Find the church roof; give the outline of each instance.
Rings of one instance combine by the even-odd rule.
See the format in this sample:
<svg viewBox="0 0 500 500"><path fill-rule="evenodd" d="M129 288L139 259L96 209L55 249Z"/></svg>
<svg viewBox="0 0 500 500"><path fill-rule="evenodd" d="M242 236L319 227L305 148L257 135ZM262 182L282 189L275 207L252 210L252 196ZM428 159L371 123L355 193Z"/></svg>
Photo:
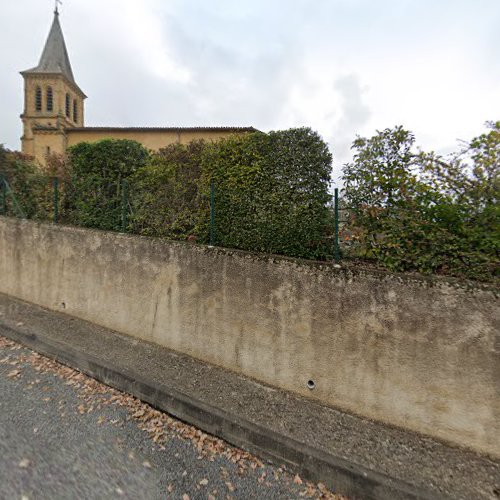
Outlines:
<svg viewBox="0 0 500 500"><path fill-rule="evenodd" d="M76 132L152 132L226 132L232 133L245 132L257 132L258 130L253 127L223 126L222 127L212 126L205 127L201 126L197 126L195 127L73 127L66 130L67 133Z"/></svg>
<svg viewBox="0 0 500 500"><path fill-rule="evenodd" d="M63 34L59 20L59 14L56 9L54 13L54 19L42 54L38 66L23 72L24 74L35 73L62 74L71 82L76 85L69 58Z"/></svg>

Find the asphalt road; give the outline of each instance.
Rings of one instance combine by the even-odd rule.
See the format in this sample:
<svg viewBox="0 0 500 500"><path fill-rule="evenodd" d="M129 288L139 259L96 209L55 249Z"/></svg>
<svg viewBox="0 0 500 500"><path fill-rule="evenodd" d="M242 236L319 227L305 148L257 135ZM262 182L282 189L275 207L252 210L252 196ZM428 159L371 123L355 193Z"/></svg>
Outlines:
<svg viewBox="0 0 500 500"><path fill-rule="evenodd" d="M0 499L46 499L156 499L175 498L184 499L233 498L250 499L337 498L322 485L311 485L281 467L263 463L254 457L196 429L155 410L132 397L121 393L5 339L0 336Z"/></svg>

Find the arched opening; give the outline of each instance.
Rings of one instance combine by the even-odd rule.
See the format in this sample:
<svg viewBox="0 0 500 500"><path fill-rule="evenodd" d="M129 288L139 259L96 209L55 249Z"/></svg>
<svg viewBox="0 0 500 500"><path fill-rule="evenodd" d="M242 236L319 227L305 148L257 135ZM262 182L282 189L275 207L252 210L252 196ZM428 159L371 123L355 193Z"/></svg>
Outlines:
<svg viewBox="0 0 500 500"><path fill-rule="evenodd" d="M36 111L42 111L42 90L40 86L37 86L35 94L35 107Z"/></svg>
<svg viewBox="0 0 500 500"><path fill-rule="evenodd" d="M71 116L71 101L70 96L67 92L66 97L66 101L65 106L66 110L66 117L70 118Z"/></svg>
<svg viewBox="0 0 500 500"><path fill-rule="evenodd" d="M46 107L48 112L52 112L53 110L53 92L52 87L49 86L47 89L46 103Z"/></svg>
<svg viewBox="0 0 500 500"><path fill-rule="evenodd" d="M77 101L78 100L74 99L73 104L73 121L76 123L78 120L78 108Z"/></svg>

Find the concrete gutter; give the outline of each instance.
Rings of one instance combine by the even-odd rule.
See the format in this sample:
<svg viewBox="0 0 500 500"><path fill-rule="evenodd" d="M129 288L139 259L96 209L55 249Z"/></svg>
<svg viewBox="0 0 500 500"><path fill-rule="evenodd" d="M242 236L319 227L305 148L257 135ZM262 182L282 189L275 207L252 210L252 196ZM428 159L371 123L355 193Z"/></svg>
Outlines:
<svg viewBox="0 0 500 500"><path fill-rule="evenodd" d="M308 480L325 483L330 489L353 498L378 499L495 498L495 477L500 477L500 464L490 459L417 436L325 408L312 401L269 388L256 382L145 342L141 342L65 315L51 312L0 294L0 334L18 342L42 354L83 372L102 382L134 396L182 420L248 451L278 463L284 463ZM366 445L371 450L370 464L380 464L381 468L371 467L350 460L333 449L323 448L305 438L299 425L313 427L316 433L334 434L351 419L364 429L343 429L355 439L360 433L368 432L371 437L365 437ZM398 447L411 451L406 466L401 466ZM337 423L321 422L322 410L327 415L336 415ZM274 424L280 410L284 415L281 432ZM246 409L242 401L250 401L260 418ZM420 472L419 481L403 472L414 473L415 466ZM214 387L220 394L220 400L214 401ZM319 417L313 420L305 407ZM386 463L390 456L395 457L395 464ZM328 442L327 438L319 435L318 442ZM450 472L456 476L449 482L446 477ZM382 440L387 447L380 452Z"/></svg>

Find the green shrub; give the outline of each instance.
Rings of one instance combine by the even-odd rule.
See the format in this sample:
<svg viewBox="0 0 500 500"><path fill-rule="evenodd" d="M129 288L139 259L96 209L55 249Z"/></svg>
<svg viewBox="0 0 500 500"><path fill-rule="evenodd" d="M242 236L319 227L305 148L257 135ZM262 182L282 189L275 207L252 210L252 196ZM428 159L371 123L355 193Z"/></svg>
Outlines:
<svg viewBox="0 0 500 500"><path fill-rule="evenodd" d="M418 271L426 273L441 273L481 280L490 280L498 276L498 263L500 244L500 215L498 202L500 166L500 122L490 125L492 131L472 140L463 151L445 160L437 155L414 150L415 137L401 127L383 130L370 139L358 138L353 142L354 160L345 166L343 172L345 203L349 206L350 224L358 238L357 254L378 260L390 269L398 271Z"/></svg>
<svg viewBox="0 0 500 500"><path fill-rule="evenodd" d="M148 151L138 142L129 140L123 140L106 139L93 143L81 143L71 147L68 151L71 175L71 183L67 193L67 204L64 209L65 220L73 224L107 230L119 230L121 226L122 202L122 181L127 180L138 170L145 165L149 157Z"/></svg>
<svg viewBox="0 0 500 500"><path fill-rule="evenodd" d="M216 243L222 246L308 258L323 259L331 254L329 238L332 226L328 206L330 199L329 188L332 158L327 146L318 134L306 128L274 132L236 136L208 145L203 156L201 194L205 201L197 229L200 237L208 238L208 201L211 180L215 184L216 228Z"/></svg>
<svg viewBox="0 0 500 500"><path fill-rule="evenodd" d="M198 190L201 174L201 158L205 145L203 141L194 141L187 145L173 144L162 149L157 153L153 153L145 164L134 172L130 179L132 207L131 222L131 230L139 234L184 240L190 237L195 237L199 202Z"/></svg>
<svg viewBox="0 0 500 500"><path fill-rule="evenodd" d="M16 216L20 216L20 210L26 217L41 220L46 220L52 218L53 204L52 178L44 171L26 156L18 152L10 152L0 145L0 174L5 177L13 194L7 196L7 215Z"/></svg>

